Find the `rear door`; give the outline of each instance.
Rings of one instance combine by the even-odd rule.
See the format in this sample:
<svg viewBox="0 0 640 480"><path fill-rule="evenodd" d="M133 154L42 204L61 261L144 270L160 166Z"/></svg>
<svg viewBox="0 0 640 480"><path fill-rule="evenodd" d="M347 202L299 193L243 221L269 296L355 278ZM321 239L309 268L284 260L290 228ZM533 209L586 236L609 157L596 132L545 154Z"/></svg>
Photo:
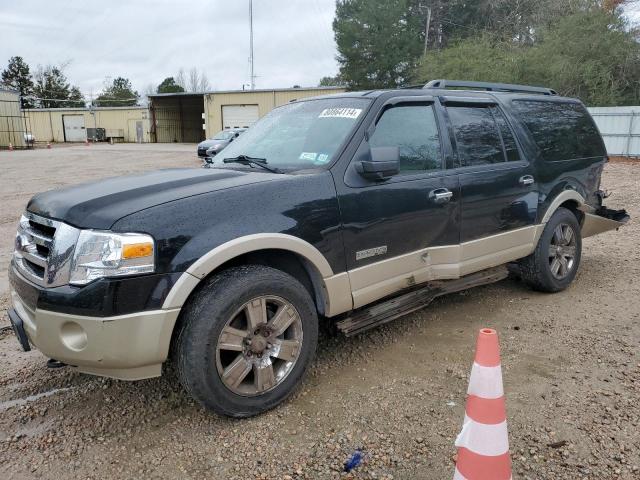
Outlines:
<svg viewBox="0 0 640 480"><path fill-rule="evenodd" d="M432 274L432 262L437 262L426 249L430 247L458 245L459 239L458 209L460 198L457 174L445 166L446 152L451 152L447 137L440 132L442 127L433 97L405 97L392 100L383 106L369 128L369 140L364 138L345 173L344 185L339 186L339 200L344 226L343 231L346 259L356 308L412 285L429 280ZM367 180L357 174L353 166L355 161L366 158L369 147L398 147L400 152L400 173L385 181L377 182Z"/></svg>
<svg viewBox="0 0 640 480"><path fill-rule="evenodd" d="M538 186L532 167L524 156L509 121L502 108L493 100L487 99L451 97L443 100L450 127L451 139L456 156L456 170L459 174L461 193L461 242L463 243L533 226L535 222L538 203ZM517 248L528 235L513 235L513 246L508 242L509 236L503 236L507 241L495 242L496 249ZM477 254L490 254L484 251Z"/></svg>

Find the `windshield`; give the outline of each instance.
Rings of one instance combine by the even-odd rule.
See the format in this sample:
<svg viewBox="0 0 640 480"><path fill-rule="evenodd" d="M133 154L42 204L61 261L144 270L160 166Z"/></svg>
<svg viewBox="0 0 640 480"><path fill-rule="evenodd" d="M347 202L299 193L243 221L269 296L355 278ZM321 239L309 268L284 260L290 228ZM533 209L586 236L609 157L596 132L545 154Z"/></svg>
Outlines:
<svg viewBox="0 0 640 480"><path fill-rule="evenodd" d="M245 133L228 146L219 157L224 158L234 158L242 155L264 159L273 167L283 170L293 170L319 168L330 163L338 149L364 113L369 104L369 100L360 98L333 98L292 103L275 109L256 123ZM223 160L216 160L216 166L220 166Z"/></svg>
<svg viewBox="0 0 640 480"><path fill-rule="evenodd" d="M212 139L213 140L228 140L234 137L235 136L235 132L229 131L221 131L216 134Z"/></svg>

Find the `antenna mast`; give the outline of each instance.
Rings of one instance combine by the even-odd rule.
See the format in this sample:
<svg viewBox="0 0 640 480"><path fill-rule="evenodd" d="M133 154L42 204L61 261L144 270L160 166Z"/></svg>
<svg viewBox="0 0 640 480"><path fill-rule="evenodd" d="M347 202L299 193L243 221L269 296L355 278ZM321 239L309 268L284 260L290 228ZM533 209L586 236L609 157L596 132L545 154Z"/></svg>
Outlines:
<svg viewBox="0 0 640 480"><path fill-rule="evenodd" d="M251 91L255 89L254 61L253 23L253 0L249 0L249 7L250 29L250 87Z"/></svg>

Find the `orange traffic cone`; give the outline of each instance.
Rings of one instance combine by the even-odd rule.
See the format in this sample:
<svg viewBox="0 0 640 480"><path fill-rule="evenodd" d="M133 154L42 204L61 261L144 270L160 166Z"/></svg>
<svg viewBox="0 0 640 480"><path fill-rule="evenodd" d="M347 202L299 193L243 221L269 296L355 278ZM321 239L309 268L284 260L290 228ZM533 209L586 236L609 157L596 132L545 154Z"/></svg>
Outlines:
<svg viewBox="0 0 640 480"><path fill-rule="evenodd" d="M47 149L51 149L52 147L51 148L51 143L49 142L47 142Z"/></svg>
<svg viewBox="0 0 640 480"><path fill-rule="evenodd" d="M13 151L14 149L14 148L11 142L10 142L8 147L9 151Z"/></svg>
<svg viewBox="0 0 640 480"><path fill-rule="evenodd" d="M85 146L90 146L90 144L88 139L89 138L85 139Z"/></svg>
<svg viewBox="0 0 640 480"><path fill-rule="evenodd" d="M478 337L475 360L472 368L467 396L466 411L462 429L455 442L458 452L454 480L508 480L512 478L506 418L505 398L503 388L498 337L496 330L486 328L481 330Z"/></svg>

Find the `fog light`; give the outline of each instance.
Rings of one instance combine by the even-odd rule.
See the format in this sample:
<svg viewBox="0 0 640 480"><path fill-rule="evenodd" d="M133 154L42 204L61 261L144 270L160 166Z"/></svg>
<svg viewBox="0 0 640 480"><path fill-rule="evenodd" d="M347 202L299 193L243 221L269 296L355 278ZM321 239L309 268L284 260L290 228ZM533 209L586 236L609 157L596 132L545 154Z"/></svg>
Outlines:
<svg viewBox="0 0 640 480"><path fill-rule="evenodd" d="M88 344L86 331L78 323L72 322L67 322L62 325L60 337L63 344L72 351L82 351Z"/></svg>

